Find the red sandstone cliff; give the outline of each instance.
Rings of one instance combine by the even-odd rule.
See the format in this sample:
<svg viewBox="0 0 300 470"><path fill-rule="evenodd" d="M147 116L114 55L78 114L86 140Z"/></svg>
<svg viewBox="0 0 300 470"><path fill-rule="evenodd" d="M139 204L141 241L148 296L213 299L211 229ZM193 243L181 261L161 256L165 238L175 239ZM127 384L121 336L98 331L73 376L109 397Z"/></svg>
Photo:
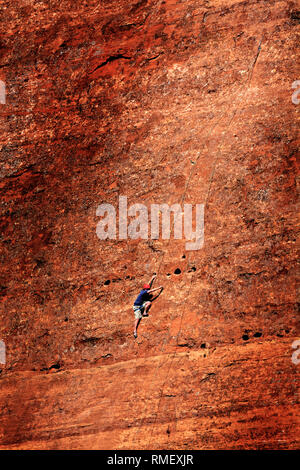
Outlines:
<svg viewBox="0 0 300 470"><path fill-rule="evenodd" d="M296 298L296 229L297 225L296 158L299 139L296 126L300 107L292 102L292 83L299 78L296 43L299 36L299 13L296 2L283 0L191 0L141 1L57 0L50 1L2 0L0 79L6 84L6 103L1 105L1 312L0 337L6 344L7 359L0 374L0 449L294 449L299 446L298 393L299 366L292 362L292 344L299 334ZM120 195L128 196L128 204L177 203L205 204L205 240L202 250L186 251L184 240L98 240L96 209L103 202L116 206ZM157 283L164 285L164 291L140 326L138 340L134 342L132 304L142 283L148 281L154 271L159 273Z"/></svg>

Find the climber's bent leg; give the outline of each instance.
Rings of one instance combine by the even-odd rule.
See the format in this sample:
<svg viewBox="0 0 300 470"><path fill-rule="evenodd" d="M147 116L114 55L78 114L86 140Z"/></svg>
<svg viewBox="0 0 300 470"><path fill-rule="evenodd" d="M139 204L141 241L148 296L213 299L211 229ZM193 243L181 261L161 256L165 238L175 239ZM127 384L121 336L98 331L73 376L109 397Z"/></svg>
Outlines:
<svg viewBox="0 0 300 470"><path fill-rule="evenodd" d="M151 302L149 301L145 302L144 301L143 308L144 306L143 312L143 316L148 316L148 312L151 306Z"/></svg>

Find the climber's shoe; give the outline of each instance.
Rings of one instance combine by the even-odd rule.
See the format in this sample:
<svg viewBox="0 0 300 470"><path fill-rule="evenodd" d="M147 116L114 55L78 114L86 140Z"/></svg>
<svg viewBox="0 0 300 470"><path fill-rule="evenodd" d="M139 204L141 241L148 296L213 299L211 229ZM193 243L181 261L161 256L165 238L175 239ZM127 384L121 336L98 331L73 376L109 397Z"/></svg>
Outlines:
<svg viewBox="0 0 300 470"><path fill-rule="evenodd" d="M137 339L137 332L135 332L133 334L135 339L136 337Z"/></svg>
<svg viewBox="0 0 300 470"><path fill-rule="evenodd" d="M148 317L150 315L147 313L143 313L142 316L144 317Z"/></svg>

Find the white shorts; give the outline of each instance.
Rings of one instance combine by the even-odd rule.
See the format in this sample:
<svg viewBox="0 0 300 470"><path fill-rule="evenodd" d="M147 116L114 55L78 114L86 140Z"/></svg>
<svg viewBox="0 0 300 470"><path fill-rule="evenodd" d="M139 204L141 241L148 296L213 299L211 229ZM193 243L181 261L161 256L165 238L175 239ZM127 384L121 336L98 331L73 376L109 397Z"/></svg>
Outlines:
<svg viewBox="0 0 300 470"><path fill-rule="evenodd" d="M141 305L134 305L133 307L135 318L135 319L139 319L142 318L145 307L145 306L147 302L145 302Z"/></svg>

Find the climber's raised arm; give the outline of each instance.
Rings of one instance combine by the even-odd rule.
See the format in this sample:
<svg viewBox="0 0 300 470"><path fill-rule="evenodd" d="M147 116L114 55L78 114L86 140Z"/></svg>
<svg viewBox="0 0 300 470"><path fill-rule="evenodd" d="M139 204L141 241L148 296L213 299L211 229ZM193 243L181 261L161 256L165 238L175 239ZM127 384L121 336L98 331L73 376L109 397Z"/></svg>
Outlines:
<svg viewBox="0 0 300 470"><path fill-rule="evenodd" d="M156 274L154 274L151 279L149 283L150 287L151 288L156 277Z"/></svg>

